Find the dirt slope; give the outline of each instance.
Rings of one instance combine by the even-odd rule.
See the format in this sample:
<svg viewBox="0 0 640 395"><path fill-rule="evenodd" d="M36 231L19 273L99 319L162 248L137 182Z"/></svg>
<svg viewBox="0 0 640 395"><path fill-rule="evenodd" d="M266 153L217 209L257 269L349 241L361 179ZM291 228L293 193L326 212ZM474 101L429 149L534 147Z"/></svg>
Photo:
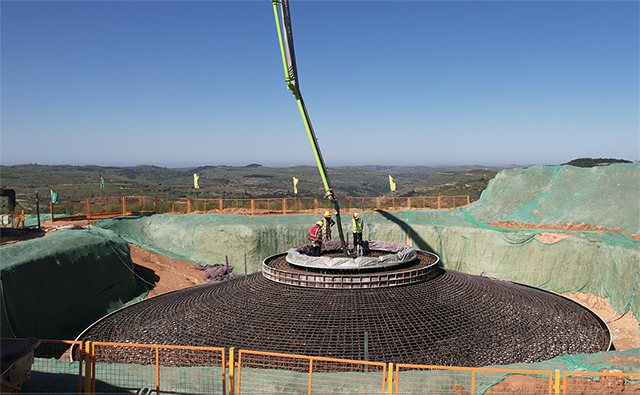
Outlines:
<svg viewBox="0 0 640 395"><path fill-rule="evenodd" d="M148 284L151 288L147 297L148 298L176 290L198 285L203 283L203 276L204 272L193 268L193 263L189 262L171 259L161 254L156 253L143 248L135 244L130 244L131 258L135 265L134 272Z"/></svg>

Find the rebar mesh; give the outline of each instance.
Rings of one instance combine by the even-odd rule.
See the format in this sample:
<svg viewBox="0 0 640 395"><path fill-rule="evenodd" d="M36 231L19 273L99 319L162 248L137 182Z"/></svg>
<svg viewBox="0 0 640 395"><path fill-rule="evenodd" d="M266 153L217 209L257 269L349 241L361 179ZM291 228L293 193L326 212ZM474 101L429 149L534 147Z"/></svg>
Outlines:
<svg viewBox="0 0 640 395"><path fill-rule="evenodd" d="M356 289L304 288L271 281L259 273L216 284L206 284L158 296L123 309L99 321L82 334L79 340L91 341L223 347L260 351L359 360L365 360L365 348L370 361L469 367L543 361L560 355L606 351L610 346L610 334L605 323L588 309L564 297L531 287L484 277L439 269L439 275L430 277L425 281L402 286ZM365 345L365 331L369 339Z"/></svg>
<svg viewBox="0 0 640 395"><path fill-rule="evenodd" d="M441 274L441 268L437 265L438 259L436 254L420 251L416 259L387 267L368 267L359 270L351 269L347 270L327 268L318 269L290 264L284 254L272 256L264 260L262 270L265 277L273 281L296 286L317 288L350 289L387 287L404 285L428 280ZM374 251L370 255L380 255L384 252Z"/></svg>

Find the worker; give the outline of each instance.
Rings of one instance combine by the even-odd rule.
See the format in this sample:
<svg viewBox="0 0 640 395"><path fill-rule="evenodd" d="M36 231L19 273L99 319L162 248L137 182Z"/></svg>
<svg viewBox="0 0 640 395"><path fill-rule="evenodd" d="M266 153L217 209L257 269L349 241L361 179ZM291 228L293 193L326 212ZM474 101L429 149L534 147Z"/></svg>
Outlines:
<svg viewBox="0 0 640 395"><path fill-rule="evenodd" d="M311 243L312 247L311 256L321 256L322 240L322 233L323 221L318 221L315 226L312 227L309 232L308 238Z"/></svg>
<svg viewBox="0 0 640 395"><path fill-rule="evenodd" d="M357 212L353 214L352 224L353 226L353 233L354 249L358 250L357 249L358 245L362 250L363 246L363 240L362 236L363 226L363 222L358 213Z"/></svg>
<svg viewBox="0 0 640 395"><path fill-rule="evenodd" d="M324 213L323 228L322 227L323 235L323 242L327 242L331 241L331 228L335 223L331 216L331 214L328 210Z"/></svg>

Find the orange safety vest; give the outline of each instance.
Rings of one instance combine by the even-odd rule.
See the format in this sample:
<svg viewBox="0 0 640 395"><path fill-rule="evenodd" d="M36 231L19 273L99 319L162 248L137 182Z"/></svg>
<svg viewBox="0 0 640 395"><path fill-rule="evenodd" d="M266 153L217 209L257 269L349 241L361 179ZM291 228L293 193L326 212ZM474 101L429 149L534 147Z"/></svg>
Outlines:
<svg viewBox="0 0 640 395"><path fill-rule="evenodd" d="M308 239L313 242L321 242L320 237L321 233L321 229L319 226L315 226L310 229Z"/></svg>

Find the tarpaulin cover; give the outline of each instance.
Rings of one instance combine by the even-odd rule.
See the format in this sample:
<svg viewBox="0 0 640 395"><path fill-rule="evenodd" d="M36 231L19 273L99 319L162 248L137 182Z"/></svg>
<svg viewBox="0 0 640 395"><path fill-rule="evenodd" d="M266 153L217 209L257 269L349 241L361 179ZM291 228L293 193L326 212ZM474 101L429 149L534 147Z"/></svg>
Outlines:
<svg viewBox="0 0 640 395"><path fill-rule="evenodd" d="M377 240L373 240L367 243L367 248L371 250L382 251L388 252L380 256L358 256L354 258L343 256L312 256L308 255L308 249L304 248L306 245L292 248L288 250L286 261L292 264L315 268L354 269L391 266L412 261L418 257L415 250L405 244L384 242ZM340 247L340 242L328 242L333 244L332 248L336 248ZM352 243L350 248L353 248Z"/></svg>
<svg viewBox="0 0 640 395"><path fill-rule="evenodd" d="M550 225L554 223L584 223L609 229L619 228L633 234L640 233L640 206L639 202L640 180L640 163L631 163L587 168L582 168L571 166L537 166L526 169L504 170L498 173L482 194L481 198L466 210L473 217L481 222L506 221Z"/></svg>
<svg viewBox="0 0 640 395"><path fill-rule="evenodd" d="M128 244L112 231L95 228L90 231L66 229L57 231L49 236L0 247L1 291L1 331L3 337L34 337L46 339L72 339L90 324L104 315L120 307L136 295L136 284Z"/></svg>

